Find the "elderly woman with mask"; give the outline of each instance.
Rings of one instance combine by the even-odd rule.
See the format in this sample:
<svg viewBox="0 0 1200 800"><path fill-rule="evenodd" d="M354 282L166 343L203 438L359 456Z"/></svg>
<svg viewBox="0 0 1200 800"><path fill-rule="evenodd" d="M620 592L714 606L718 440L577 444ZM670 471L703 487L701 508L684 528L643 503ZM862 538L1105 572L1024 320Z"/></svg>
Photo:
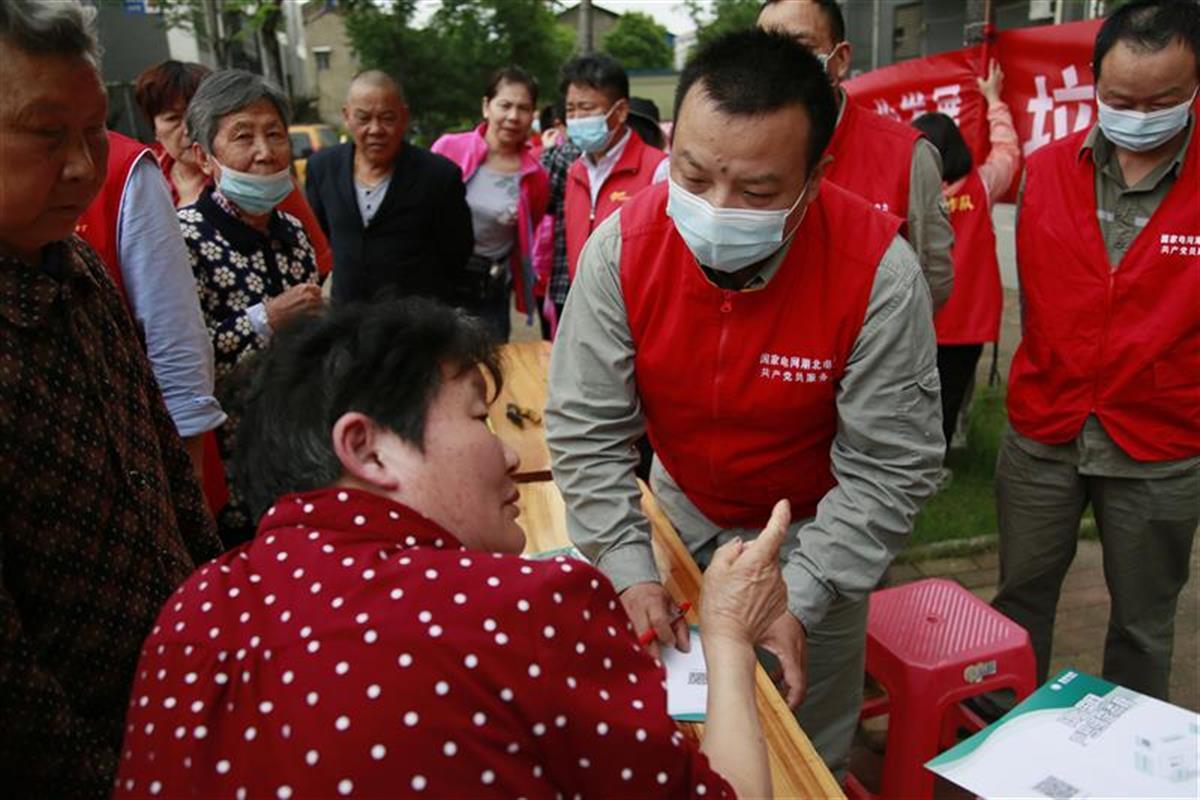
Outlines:
<svg viewBox="0 0 1200 800"><path fill-rule="evenodd" d="M153 128L155 141L151 146L162 170L176 207L194 204L210 180L197 162L185 127L186 108L201 83L212 71L202 64L168 60L147 68L136 78L134 97L146 120ZM328 242L304 196L304 192L293 181L294 189L279 205L280 210L291 214L300 220L316 254L319 269L323 276L333 268L333 254Z"/></svg>
<svg viewBox="0 0 1200 800"><path fill-rule="evenodd" d="M292 190L290 145L287 130L288 103L282 94L260 77L239 69L210 74L201 84L189 104L186 121L196 162L214 184L205 188L196 203L179 209L178 216L189 248L203 312L213 343L218 383L247 355L260 349L277 329L297 314L317 310L322 302L313 250L299 220L275 208ZM250 538L254 531L241 503L234 496L217 518L223 540L230 546ZM225 424L218 437L222 459L228 460L232 452L233 420Z"/></svg>
<svg viewBox="0 0 1200 800"><path fill-rule="evenodd" d="M71 231L104 183L108 148L105 125L108 108L91 20L95 12L73 1L4 0L0 5L0 444L0 709L0 773L5 797L108 797L116 770L124 716L140 650L162 603L196 566L221 551L191 466L124 302L96 253Z"/></svg>

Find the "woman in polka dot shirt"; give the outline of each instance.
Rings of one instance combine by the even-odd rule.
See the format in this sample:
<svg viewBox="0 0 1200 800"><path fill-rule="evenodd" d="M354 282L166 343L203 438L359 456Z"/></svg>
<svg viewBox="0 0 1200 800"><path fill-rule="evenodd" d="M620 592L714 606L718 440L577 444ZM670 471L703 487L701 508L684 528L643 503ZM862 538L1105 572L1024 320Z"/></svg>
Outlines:
<svg viewBox="0 0 1200 800"><path fill-rule="evenodd" d="M116 796L328 797L345 796L528 797L770 795L770 776L753 696L754 640L786 604L776 556L789 515L782 502L766 533L753 544L724 546L706 573L701 616L710 681L707 734L701 749L680 733L667 713L663 667L640 647L610 582L587 563L570 559L523 560L524 535L517 522L516 456L488 430L483 367L499 380L496 357L480 324L437 305L399 301L336 311L295 326L277 336L248 385L235 474L251 507L264 511L256 538L200 568L166 603L143 649L128 714Z"/></svg>

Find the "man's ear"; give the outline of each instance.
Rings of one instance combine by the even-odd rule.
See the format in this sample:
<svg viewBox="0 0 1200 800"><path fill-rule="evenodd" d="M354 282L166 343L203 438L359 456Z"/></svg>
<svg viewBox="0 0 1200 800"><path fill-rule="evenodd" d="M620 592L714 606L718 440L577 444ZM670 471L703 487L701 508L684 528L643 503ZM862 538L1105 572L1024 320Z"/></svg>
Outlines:
<svg viewBox="0 0 1200 800"><path fill-rule="evenodd" d="M846 40L840 43L836 51L829 60L828 72L835 80L835 85L839 85L849 77L852 60L852 44Z"/></svg>
<svg viewBox="0 0 1200 800"><path fill-rule="evenodd" d="M614 130L626 124L630 111L629 98L623 98L617 102L620 104L613 114L614 119L616 123L613 128Z"/></svg>
<svg viewBox="0 0 1200 800"><path fill-rule="evenodd" d="M368 486L386 492L395 492L400 486L400 477L391 464L383 458L380 450L385 431L367 416L359 412L346 412L335 422L331 433L333 449L342 466L343 475Z"/></svg>
<svg viewBox="0 0 1200 800"><path fill-rule="evenodd" d="M826 152L822 157L816 166L809 172L809 192L810 198L815 198L819 191L819 186L825 172L829 166L833 163L834 157Z"/></svg>

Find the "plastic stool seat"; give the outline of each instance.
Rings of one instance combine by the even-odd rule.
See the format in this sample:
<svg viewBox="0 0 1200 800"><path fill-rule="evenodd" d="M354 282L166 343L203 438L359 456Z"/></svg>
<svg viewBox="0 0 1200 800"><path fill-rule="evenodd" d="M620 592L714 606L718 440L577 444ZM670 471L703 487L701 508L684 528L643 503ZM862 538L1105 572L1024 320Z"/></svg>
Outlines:
<svg viewBox="0 0 1200 800"><path fill-rule="evenodd" d="M923 768L925 762L936 755L945 740L962 717L946 718L967 697L1004 688L1015 690L1019 700L1035 689L1035 662L1027 631L951 580L929 579L873 593L870 598L866 650L866 671L886 689L887 699L866 703L862 717L890 714L883 770L882 797L930 797L933 789L933 775ZM853 796L868 795L853 776L847 781L847 792Z"/></svg>
<svg viewBox="0 0 1200 800"><path fill-rule="evenodd" d="M954 666L977 657L986 658L997 652L1025 646L1030 641L1026 631L953 581L938 579L929 579L893 589L879 591L870 596L868 634L888 657L901 661L910 669L934 670Z"/></svg>

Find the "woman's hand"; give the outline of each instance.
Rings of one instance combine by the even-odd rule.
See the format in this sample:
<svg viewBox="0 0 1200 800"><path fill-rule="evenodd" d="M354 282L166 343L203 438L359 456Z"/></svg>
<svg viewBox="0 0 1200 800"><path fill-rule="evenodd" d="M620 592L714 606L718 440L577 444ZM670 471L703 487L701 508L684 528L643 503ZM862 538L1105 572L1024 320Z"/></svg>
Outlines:
<svg viewBox="0 0 1200 800"><path fill-rule="evenodd" d="M989 105L995 104L1001 100L1004 74L997 60L991 59L989 66L989 73L986 79L977 78L977 85Z"/></svg>
<svg viewBox="0 0 1200 800"><path fill-rule="evenodd" d="M718 549L704 574L700 613L701 630L705 641L716 638L725 638L751 645L762 639L767 630L786 610L787 595L778 560L778 554L790 522L790 503L782 499L774 507L769 521L758 538L748 544L736 538Z"/></svg>
<svg viewBox="0 0 1200 800"><path fill-rule="evenodd" d="M314 312L320 309L323 303L320 286L312 283L304 283L290 287L279 295L266 300L264 304L267 315L267 321L272 331L276 331L293 317L299 314Z"/></svg>

